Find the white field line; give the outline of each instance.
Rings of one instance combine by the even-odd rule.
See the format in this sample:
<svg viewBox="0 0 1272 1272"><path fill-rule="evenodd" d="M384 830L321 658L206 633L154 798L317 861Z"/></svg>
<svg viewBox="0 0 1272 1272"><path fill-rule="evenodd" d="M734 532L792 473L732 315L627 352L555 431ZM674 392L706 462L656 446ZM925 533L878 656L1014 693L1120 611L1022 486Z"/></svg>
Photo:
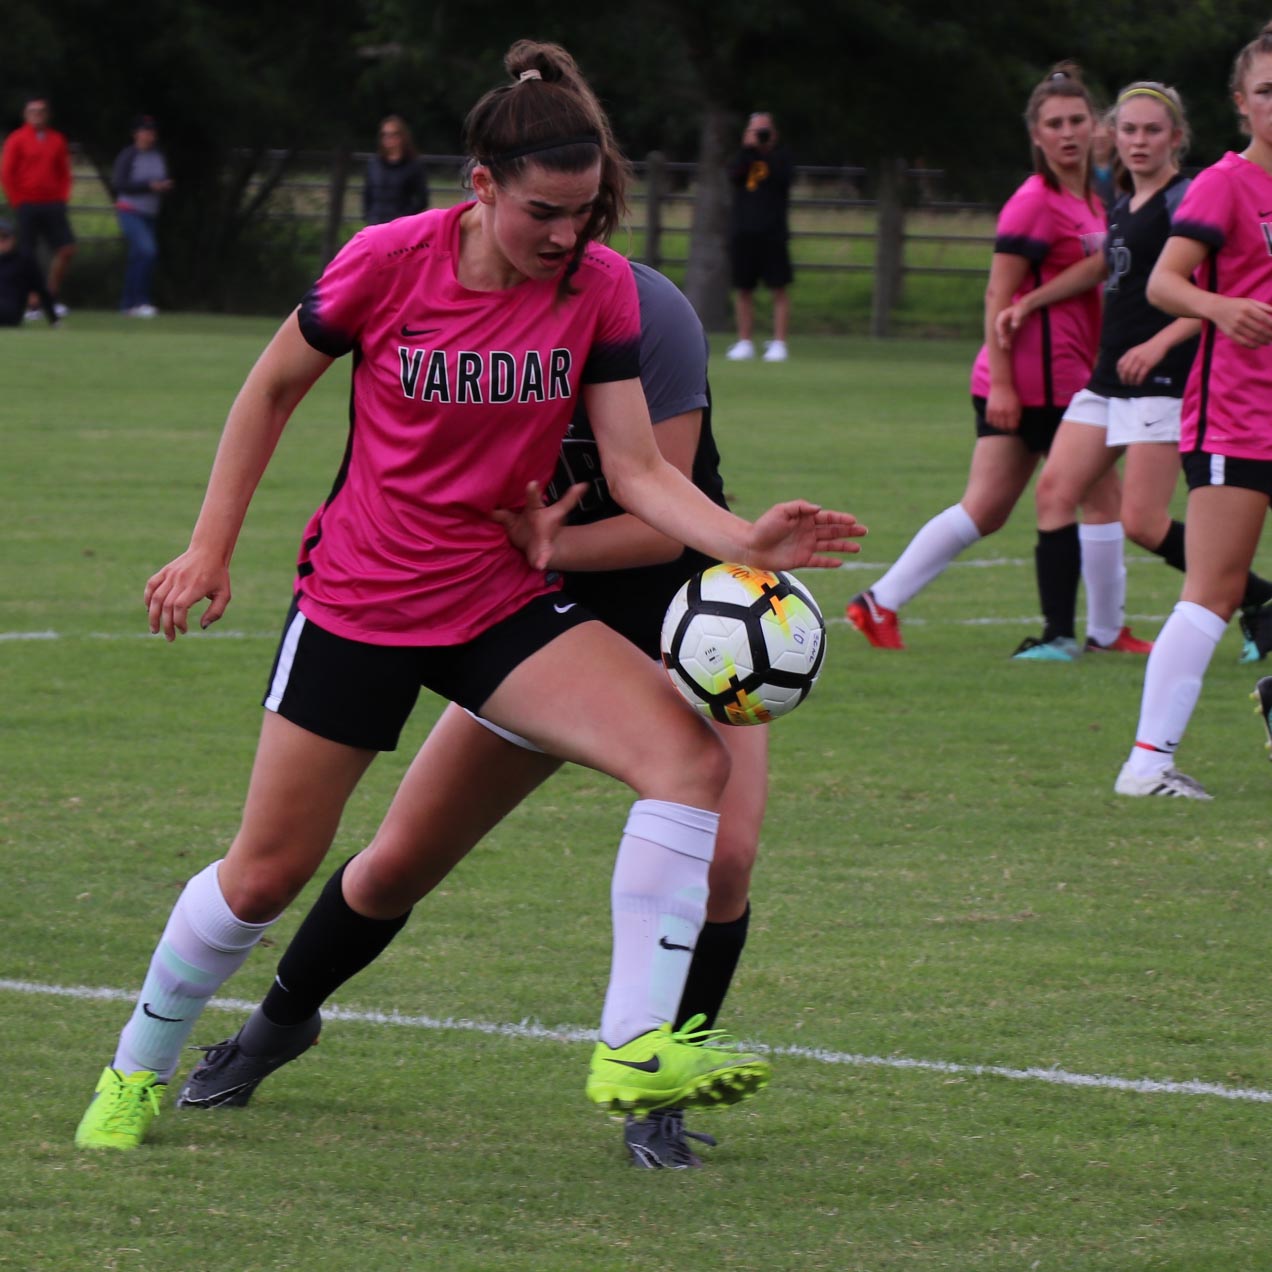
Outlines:
<svg viewBox="0 0 1272 1272"><path fill-rule="evenodd" d="M157 640L162 639L147 632L131 633L90 632L86 633L62 633L54 631L34 631L30 632L0 632L0 642L107 641ZM1041 615L1009 616L979 616L945 619L914 617L907 614L904 619L905 627L945 627L1038 626L1042 623ZM184 639L218 639L278 642L278 631L252 632L213 629L205 632L192 632ZM1166 614L1126 614L1125 621L1137 623L1162 623L1167 618ZM848 625L844 615L832 613L825 616L825 622L830 626Z"/></svg>
<svg viewBox="0 0 1272 1272"><path fill-rule="evenodd" d="M1076 1073L1057 1068L1020 1068L859 1054L785 1044L772 1045L745 1040L745 1049L773 1056L785 1056L826 1065L917 1071L964 1077L993 1077L1070 1087L1112 1090L1144 1094L1197 1096L1256 1103L1272 1103L1272 1091L1253 1088L1236 1088L1208 1082L1142 1079ZM529 1020L501 1023L324 1006L322 1015L328 1020L422 1030L468 1032L521 1040L579 1043L595 1043L596 1030L565 1026L550 1028ZM135 992L103 987L60 986L0 978L0 992L89 1000L134 1003ZM209 1004L210 1009L242 1014L254 1010L256 1002L214 997Z"/></svg>

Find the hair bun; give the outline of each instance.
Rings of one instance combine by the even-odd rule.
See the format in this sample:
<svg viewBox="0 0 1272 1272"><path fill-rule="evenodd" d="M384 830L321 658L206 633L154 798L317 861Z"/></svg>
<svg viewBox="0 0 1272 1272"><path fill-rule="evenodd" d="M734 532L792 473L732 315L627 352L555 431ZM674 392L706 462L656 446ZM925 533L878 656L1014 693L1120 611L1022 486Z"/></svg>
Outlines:
<svg viewBox="0 0 1272 1272"><path fill-rule="evenodd" d="M1071 80L1079 84L1083 84L1083 79L1081 67L1075 60L1064 60L1052 66L1048 74L1044 77L1046 81L1065 80Z"/></svg>

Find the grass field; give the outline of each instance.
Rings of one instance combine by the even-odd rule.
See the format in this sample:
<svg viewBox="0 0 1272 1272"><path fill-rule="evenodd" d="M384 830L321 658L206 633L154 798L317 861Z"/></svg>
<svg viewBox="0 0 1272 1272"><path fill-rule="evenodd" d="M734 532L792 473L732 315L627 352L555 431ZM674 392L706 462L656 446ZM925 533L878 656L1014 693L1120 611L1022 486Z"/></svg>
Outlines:
<svg viewBox="0 0 1272 1272"><path fill-rule="evenodd" d="M775 1054L775 1081L759 1100L699 1123L722 1140L701 1172L643 1174L625 1164L614 1126L588 1109L581 1088L608 967L608 876L628 797L606 778L568 770L530 801L425 904L382 962L342 991L319 1048L266 1084L248 1111L164 1114L141 1152L103 1157L76 1153L71 1137L179 887L225 847L234 830L299 531L343 452L348 373L334 370L298 412L254 505L235 563L235 600L220 627L169 646L145 635L140 593L145 577L185 545L226 405L271 328L253 320L165 317L149 325L78 313L63 330L0 331L0 535L4 887L0 897L0 1056L11 1096L0 1108L0 1268L148 1272L395 1269L544 1270L727 1268L759 1272L1262 1270L1272 1267L1268 796L1272 781L1234 631L1220 645L1180 761L1217 795L1214 804L1115 800L1110 786L1134 731L1143 660L1110 655L1067 666L1011 664L1005 655L1036 625L1029 512L957 564L907 610L908 653L877 653L842 623L843 603L891 562L921 521L959 496L969 447L968 344L799 340L787 365L715 363L718 432L731 494L744 514L796 494L855 511L873 530L852 569L807 576L831 623L827 669L810 702L774 727L772 799L755 886L752 937L723 1023ZM423 702L399 754L380 760L351 805L331 865L364 843L436 706ZM208 1010L194 1041L218 1041L264 990L313 886L224 992L240 1005ZM1178 593L1178 575L1131 552L1128 602L1137 631L1150 636Z"/></svg>

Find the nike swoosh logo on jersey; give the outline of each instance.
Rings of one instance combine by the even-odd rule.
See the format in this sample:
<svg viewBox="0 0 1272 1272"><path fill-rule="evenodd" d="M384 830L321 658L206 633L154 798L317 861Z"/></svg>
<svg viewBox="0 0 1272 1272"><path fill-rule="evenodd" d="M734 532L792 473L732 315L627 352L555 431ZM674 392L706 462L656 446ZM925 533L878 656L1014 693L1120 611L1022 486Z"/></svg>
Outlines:
<svg viewBox="0 0 1272 1272"><path fill-rule="evenodd" d="M692 952L692 947L685 945L676 944L669 942L666 936L661 936L659 943L660 947L667 950L671 950Z"/></svg>
<svg viewBox="0 0 1272 1272"><path fill-rule="evenodd" d="M160 1021L168 1023L181 1023L185 1018L171 1018L160 1015L152 1011L148 1003L143 1003L143 1013L148 1017Z"/></svg>
<svg viewBox="0 0 1272 1272"><path fill-rule="evenodd" d="M577 603L569 603L565 605L553 604L554 611L559 614L564 614L576 606Z"/></svg>
<svg viewBox="0 0 1272 1272"><path fill-rule="evenodd" d="M435 333L441 328L434 328L410 329L407 325L403 324L399 332L403 338L416 338Z"/></svg>
<svg viewBox="0 0 1272 1272"><path fill-rule="evenodd" d="M641 1071L652 1073L658 1073L661 1067L659 1056L653 1056L647 1060L638 1062L614 1059L607 1056L610 1062Z"/></svg>
<svg viewBox="0 0 1272 1272"><path fill-rule="evenodd" d="M1258 215L1261 217L1267 217L1272 216L1272 210L1264 211L1259 209Z"/></svg>

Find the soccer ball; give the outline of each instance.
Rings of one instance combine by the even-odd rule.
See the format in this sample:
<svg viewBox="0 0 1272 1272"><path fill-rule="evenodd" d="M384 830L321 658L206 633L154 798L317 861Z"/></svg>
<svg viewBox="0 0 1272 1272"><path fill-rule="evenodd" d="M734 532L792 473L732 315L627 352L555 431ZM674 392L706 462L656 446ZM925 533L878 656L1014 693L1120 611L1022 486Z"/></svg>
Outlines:
<svg viewBox="0 0 1272 1272"><path fill-rule="evenodd" d="M662 661L674 685L696 709L715 720L734 725L766 723L794 709L810 693L824 662L825 626L821 612L808 590L789 574L767 572L735 564L717 564L688 579L669 604L661 631Z"/></svg>

